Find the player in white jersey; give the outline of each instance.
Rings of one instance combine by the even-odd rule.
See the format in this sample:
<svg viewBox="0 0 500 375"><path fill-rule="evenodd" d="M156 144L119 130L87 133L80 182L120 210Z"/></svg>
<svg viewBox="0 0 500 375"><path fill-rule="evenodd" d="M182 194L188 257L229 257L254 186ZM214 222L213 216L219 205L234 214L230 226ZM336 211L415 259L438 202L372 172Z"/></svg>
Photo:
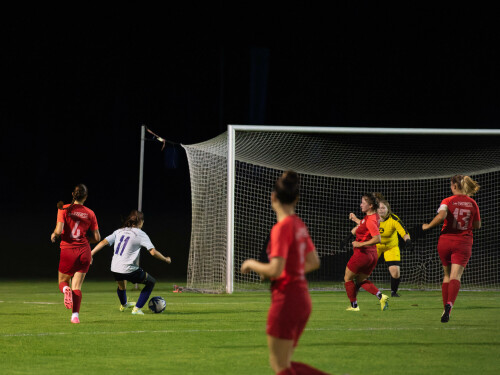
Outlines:
<svg viewBox="0 0 500 375"><path fill-rule="evenodd" d="M128 308L133 307L132 314L136 314L143 315L142 308L147 301L154 287L156 280L150 275L138 266L140 250L144 246L152 256L169 264L171 263L171 258L163 256L160 252L155 249L148 235L141 229L144 223L144 216L142 212L133 210L126 219L123 227L115 231L99 243L91 252L92 257L103 248L106 246L114 246L114 253L111 265L111 270L118 284L117 293L121 304L120 311L124 311ZM145 284L136 303L127 301L126 286L127 281L138 284L138 283Z"/></svg>

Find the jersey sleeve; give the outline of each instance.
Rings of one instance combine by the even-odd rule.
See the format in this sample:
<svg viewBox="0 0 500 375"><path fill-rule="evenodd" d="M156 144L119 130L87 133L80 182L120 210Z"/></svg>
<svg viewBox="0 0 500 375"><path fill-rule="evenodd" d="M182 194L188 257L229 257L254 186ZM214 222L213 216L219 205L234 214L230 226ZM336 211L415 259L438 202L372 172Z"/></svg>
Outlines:
<svg viewBox="0 0 500 375"><path fill-rule="evenodd" d="M369 232L372 237L374 237L380 235L379 226L377 220L371 219L372 220L367 220L366 225Z"/></svg>
<svg viewBox="0 0 500 375"><path fill-rule="evenodd" d="M148 251L156 247L152 244L152 243L148 235L144 232L143 231L140 235L140 244L141 246L146 248Z"/></svg>
<svg viewBox="0 0 500 375"><path fill-rule="evenodd" d="M64 218L66 210L62 210L58 209L57 219L57 223L58 222L64 223Z"/></svg>
<svg viewBox="0 0 500 375"><path fill-rule="evenodd" d="M293 227L290 225L278 225L273 228L271 235L271 239L270 243L271 247L271 251L269 255L269 259L276 257L281 257L287 259L289 250L293 240Z"/></svg>
<svg viewBox="0 0 500 375"><path fill-rule="evenodd" d="M108 241L109 245L109 246L113 246L114 243L116 238L116 231L114 232L110 235L105 238Z"/></svg>
<svg viewBox="0 0 500 375"><path fill-rule="evenodd" d="M315 250L315 246L309 234L308 233L306 240L306 247L305 254L306 254Z"/></svg>
<svg viewBox="0 0 500 375"><path fill-rule="evenodd" d="M448 205L449 203L449 198L444 198L440 205L440 206L437 211L438 212L445 210L445 211L449 211Z"/></svg>
<svg viewBox="0 0 500 375"><path fill-rule="evenodd" d="M474 221L481 221L479 208L476 202L473 199L473 203L475 208L476 214L473 220Z"/></svg>
<svg viewBox="0 0 500 375"><path fill-rule="evenodd" d="M408 233L401 220L395 215L393 215L394 221L394 225L397 232L401 237L403 237L408 234Z"/></svg>
<svg viewBox="0 0 500 375"><path fill-rule="evenodd" d="M90 220L91 221L90 224L89 229L92 231L98 230L98 225L95 213L93 212L92 212Z"/></svg>

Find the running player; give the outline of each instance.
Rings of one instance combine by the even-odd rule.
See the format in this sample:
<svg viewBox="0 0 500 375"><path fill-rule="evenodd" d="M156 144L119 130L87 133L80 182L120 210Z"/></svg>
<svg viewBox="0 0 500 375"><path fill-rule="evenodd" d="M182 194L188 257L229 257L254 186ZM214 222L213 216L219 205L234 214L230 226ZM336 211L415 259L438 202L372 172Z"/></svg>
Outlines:
<svg viewBox="0 0 500 375"><path fill-rule="evenodd" d="M479 184L468 176L456 175L451 178L450 187L453 195L443 200L434 219L428 224L422 224L422 230L426 231L443 223L438 243L438 252L443 266L444 274L442 286L442 295L444 307L444 311L441 318L441 322L445 323L449 321L451 312L459 291L461 277L470 258L473 241L473 231L481 227L480 213L477 203L471 198L480 188Z"/></svg>
<svg viewBox="0 0 500 375"><path fill-rule="evenodd" d="M380 218L377 212L379 205L378 201L373 193L367 193L362 196L360 207L362 211L365 215L363 219L359 220L354 213L350 213L349 218L358 224L351 232L357 237L352 243L354 252L347 264L344 279L346 292L351 304L346 311L360 311L357 301L357 292L361 287L379 299L382 311L387 309L389 297L381 293L379 290L368 278L376 266L378 257L376 244L381 243L381 236L379 232L379 228Z"/></svg>
<svg viewBox="0 0 500 375"><path fill-rule="evenodd" d="M61 249L58 273L59 289L64 295L64 303L67 309L72 309L71 323L80 323L79 314L82 297L81 289L85 276L88 271L91 260L91 251L89 241L93 243L100 241L100 235L95 214L92 210L83 205L86 200L88 195L88 188L83 184L77 185L72 193L73 198L71 204L64 204L62 201L57 204L58 212L56 226L51 236L51 241L54 243L58 237L61 237L60 247Z"/></svg>
<svg viewBox="0 0 500 375"><path fill-rule="evenodd" d="M400 266L401 260L398 233L404 241L406 250L411 250L412 246L409 234L402 222L392 211L389 203L381 193L374 193L379 202L379 207L377 211L380 217L379 231L381 236L381 242L376 245L378 258L383 254L387 266L391 277L391 297L400 297L397 292L400 282ZM359 219L355 218L357 220L352 220L359 224Z"/></svg>
<svg viewBox="0 0 500 375"><path fill-rule="evenodd" d="M288 170L277 180L271 196L271 205L277 216L277 223L273 226L267 251L270 263L263 263L250 258L242 263L241 273L257 272L262 278L271 278L271 304L268 315L266 332L270 356L270 363L274 372L281 375L290 374L325 374L325 373L303 363L291 361L292 355L311 313L311 301L305 274L319 268L320 261L305 225L295 213L295 208L299 198L299 177L297 173Z"/></svg>
<svg viewBox="0 0 500 375"><path fill-rule="evenodd" d="M169 264L171 263L171 258L163 256L154 246L151 242L149 237L142 229L144 222L144 216L142 212L136 210L132 210L121 228L115 231L95 246L91 253L92 257L104 247L114 245L114 253L111 265L111 270L118 285L117 292L120 303L120 311L124 311L129 308L133 307L132 312L133 315L144 315L142 308L147 301L156 283L156 279L139 267L138 264L141 247L145 247L152 256ZM136 303L128 302L126 291L126 287L127 281L138 284L145 284Z"/></svg>

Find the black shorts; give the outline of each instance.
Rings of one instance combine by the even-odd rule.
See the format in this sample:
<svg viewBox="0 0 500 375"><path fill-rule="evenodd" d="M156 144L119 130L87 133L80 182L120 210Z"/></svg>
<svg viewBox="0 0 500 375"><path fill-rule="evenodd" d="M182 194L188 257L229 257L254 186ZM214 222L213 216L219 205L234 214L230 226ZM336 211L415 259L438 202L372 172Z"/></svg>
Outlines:
<svg viewBox="0 0 500 375"><path fill-rule="evenodd" d="M147 274L143 269L139 268L139 269L131 273L125 274L113 272L112 273L116 281L121 281L126 280L133 283L139 283L143 284L145 283L147 278Z"/></svg>

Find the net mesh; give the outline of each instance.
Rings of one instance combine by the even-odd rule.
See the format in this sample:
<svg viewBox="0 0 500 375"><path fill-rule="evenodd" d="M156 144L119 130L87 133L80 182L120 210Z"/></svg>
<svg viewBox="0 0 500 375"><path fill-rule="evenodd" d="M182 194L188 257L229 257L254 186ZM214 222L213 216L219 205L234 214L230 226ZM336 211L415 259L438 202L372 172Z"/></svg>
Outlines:
<svg viewBox="0 0 500 375"><path fill-rule="evenodd" d="M498 224L493 208L499 205L497 190L500 174L500 149L496 137L478 136L310 134L287 132L253 132L237 131L235 141L234 290L251 290L268 288L267 282L262 282L255 273L243 275L238 269L246 258L261 258L271 229L276 219L270 205L270 193L276 180L284 170L296 170L301 176L301 195L296 211L308 227L322 263L321 268L308 276L310 289L343 289L343 274L353 248L339 245L355 224L347 218L350 212L362 217L359 206L363 193L376 191L382 193L388 200L394 213L399 216L407 227L428 222L433 218L442 199L450 195L449 177L456 174L467 174L480 183L481 189L475 198L480 208L483 227L475 233L472 257L462 278L463 289L499 289L499 260L495 244L500 240ZM188 287L205 292L224 292L226 283L227 213L227 133L208 141L193 145L183 145L187 153L190 170L192 194L192 231L188 270ZM439 289L442 276L442 269L436 248L440 230L433 230L426 237L416 240L412 251L401 250L401 289ZM390 276L382 256L371 278L382 289L390 286Z"/></svg>

